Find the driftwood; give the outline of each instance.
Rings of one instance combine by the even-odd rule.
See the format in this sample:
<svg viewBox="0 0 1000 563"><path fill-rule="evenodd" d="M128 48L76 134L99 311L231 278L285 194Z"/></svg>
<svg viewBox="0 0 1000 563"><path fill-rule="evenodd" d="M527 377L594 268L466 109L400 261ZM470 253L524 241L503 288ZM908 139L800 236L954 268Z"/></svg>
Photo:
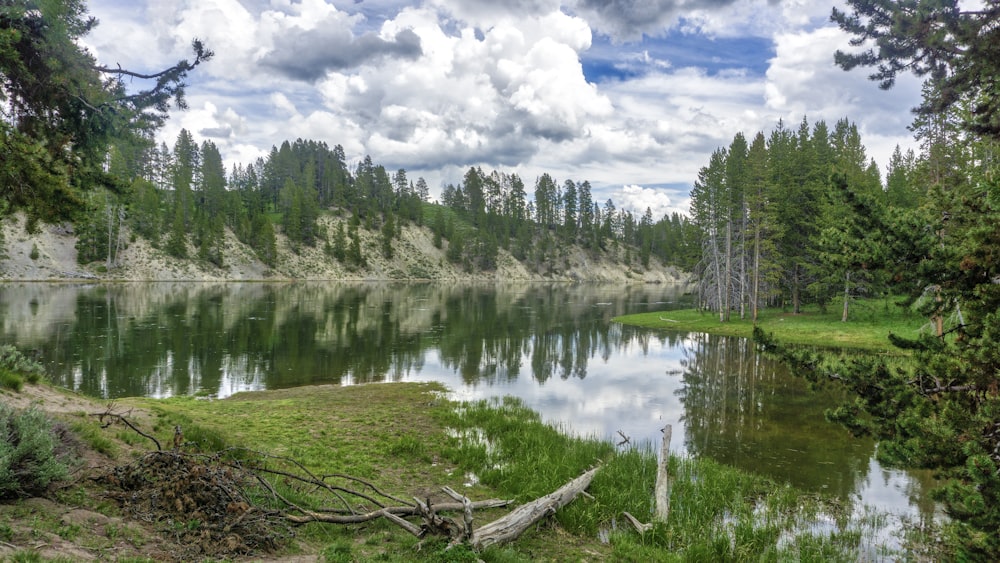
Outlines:
<svg viewBox="0 0 1000 563"><path fill-rule="evenodd" d="M654 489L655 509L654 520L665 524L669 518L671 486L668 469L669 457L669 447L672 435L672 425L666 425L661 431L663 435L661 445L661 455L659 461L656 481ZM622 512L624 516L641 535L653 527L653 523L643 523L634 516L627 512Z"/></svg>
<svg viewBox="0 0 1000 563"><path fill-rule="evenodd" d="M572 501L588 487L599 467L595 467L569 482L554 492L519 507L507 515L477 529L473 534L471 543L474 548L480 549L496 544L506 543L516 539L531 526L546 516L552 514Z"/></svg>
<svg viewBox="0 0 1000 563"><path fill-rule="evenodd" d="M313 522L318 522L336 524L352 524L363 523L383 517L393 520L388 515L399 517L420 515L420 511L417 506L407 506L387 507L364 513L345 513L341 509L327 510L319 510L303 511L302 515L289 514L285 517L289 522L298 525ZM478 510L510 506L514 501L501 499L489 499L481 501L470 501L470 510ZM466 510L466 506L462 503L439 503L433 506L435 511L461 511Z"/></svg>
<svg viewBox="0 0 1000 563"><path fill-rule="evenodd" d="M101 424L101 428L107 428L116 423L123 424L141 436L151 440L155 445L158 451L162 450L161 444L155 437L140 430L128 417L131 415L132 409L121 413L116 413L117 406L115 401L109 402L105 411L100 413L91 413L90 416L94 416L98 418Z"/></svg>
<svg viewBox="0 0 1000 563"><path fill-rule="evenodd" d="M477 508L483 503L474 503L464 496L447 487L443 488L444 492L459 502L454 504L441 504L433 506L416 498L417 509L425 521L419 527L385 510L377 511L377 516L384 517L395 523L418 538L424 538L427 534L449 536L452 545L467 543L477 550L493 545L508 543L515 540L529 528L542 519L568 504L579 495L587 495L584 491L589 485L599 468L593 468L549 494L516 508L512 512L473 531L473 508ZM461 508L463 512L463 522L439 516L436 512L445 508Z"/></svg>
<svg viewBox="0 0 1000 563"><path fill-rule="evenodd" d="M667 522L669 516L671 487L670 478L668 470L669 456L669 448L672 435L672 425L667 425L662 429L663 435L661 445L661 454L658 466L657 477L654 490L655 498L655 519L661 522Z"/></svg>

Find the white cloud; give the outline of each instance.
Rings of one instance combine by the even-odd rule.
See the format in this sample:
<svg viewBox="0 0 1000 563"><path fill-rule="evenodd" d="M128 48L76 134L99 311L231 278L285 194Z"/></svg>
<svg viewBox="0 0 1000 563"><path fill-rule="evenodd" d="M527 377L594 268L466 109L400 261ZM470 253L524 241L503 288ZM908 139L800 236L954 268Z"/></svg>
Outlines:
<svg viewBox="0 0 1000 563"><path fill-rule="evenodd" d="M920 103L920 86L918 80L908 75L900 77L894 91L884 92L866 77L868 73L861 69L846 73L833 63L833 54L838 48L847 49L849 37L837 28L829 26L817 29L778 34L775 38L776 55L771 61L766 77L766 107L792 123L796 123L805 115L813 122L823 119L831 126L837 119L848 118L857 124L868 152L884 169L895 146L899 144L905 147L914 145L911 133L906 129L913 119L908 110Z"/></svg>
<svg viewBox="0 0 1000 563"><path fill-rule="evenodd" d="M774 53L764 76L740 69L717 72L653 61L639 43L618 48L623 65L641 56L648 73L596 85L587 82L581 61L591 47L593 30L634 19L640 10L603 24L577 0L521 0L517 3L435 0L422 4L390 0L353 2L215 0L155 2L101 11L111 0L93 0L91 9L106 23L87 41L102 58L135 68L161 68L187 55L191 38L201 36L216 53L216 59L192 72L189 89L190 112L176 113L158 137L172 145L181 126L190 129L197 139L213 138L229 163L256 157L286 139L311 138L342 147L350 160L367 155L391 169L406 168L412 177L423 175L435 191L442 182L458 182L470 165L519 173L529 185L544 171L559 179L589 180L597 188L625 199L636 209L683 209L686 195L655 189L649 185L690 185L714 148L728 145L736 132L770 131L779 119L796 124L805 116L830 122L846 116L857 122L873 156L884 166L893 145L909 143L907 108L918 103L916 81L901 81L895 92L883 93L860 72L845 73L832 64L832 52L847 45L847 37L830 26L815 28L829 9L801 0L773 4L763 0L732 3L723 10L685 1L656 3L649 15L650 29L674 26L682 14L685 26L718 36L774 37ZM360 51L333 59L316 46L356 48L365 41L386 51L374 59ZM394 51L401 36L403 48L419 44L419 51Z"/></svg>
<svg viewBox="0 0 1000 563"><path fill-rule="evenodd" d="M690 202L688 197L675 199L664 189L656 189L635 185L626 185L613 193L613 198L616 202L620 202L620 208L631 211L637 219L644 215L646 208L650 209L654 222L667 215L674 213L687 214Z"/></svg>

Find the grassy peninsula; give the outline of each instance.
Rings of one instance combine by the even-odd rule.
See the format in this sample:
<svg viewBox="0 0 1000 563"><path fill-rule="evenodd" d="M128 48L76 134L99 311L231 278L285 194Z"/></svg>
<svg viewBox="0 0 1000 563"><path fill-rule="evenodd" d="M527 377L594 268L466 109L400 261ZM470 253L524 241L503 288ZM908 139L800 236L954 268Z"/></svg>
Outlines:
<svg viewBox="0 0 1000 563"><path fill-rule="evenodd" d="M833 305L823 310L814 305L805 306L799 314L777 308L760 310L757 323L766 332L773 333L778 340L785 343L830 348L847 348L876 351L888 350L891 346L887 338L890 333L914 339L929 321L904 305L901 298L859 299L852 302L848 321L842 322L842 309ZM613 320L623 324L670 331L696 332L751 338L754 325L748 313L742 320L736 311L727 322L720 322L718 313L688 309L645 313L620 316Z"/></svg>

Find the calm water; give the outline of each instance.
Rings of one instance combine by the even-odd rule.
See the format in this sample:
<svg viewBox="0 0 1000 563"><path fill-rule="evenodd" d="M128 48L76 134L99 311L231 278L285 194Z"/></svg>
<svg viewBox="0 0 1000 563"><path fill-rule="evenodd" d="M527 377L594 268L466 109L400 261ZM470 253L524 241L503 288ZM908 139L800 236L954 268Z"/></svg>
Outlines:
<svg viewBox="0 0 1000 563"><path fill-rule="evenodd" d="M758 356L746 339L656 332L613 324L610 318L625 313L668 310L686 305L682 287L667 286L370 284L211 284L177 283L103 285L0 284L0 343L13 343L36 354L56 383L89 395L105 398L206 393L223 397L242 391L326 383L350 384L389 381L440 381L460 400L515 395L549 420L577 433L619 439L619 434L660 444L660 427L673 424L672 449L760 472L808 490L861 499L877 507L926 519L933 514L927 475L884 469L874 459L874 446L823 420L823 410L833 405L837 396L811 391L782 366Z"/></svg>

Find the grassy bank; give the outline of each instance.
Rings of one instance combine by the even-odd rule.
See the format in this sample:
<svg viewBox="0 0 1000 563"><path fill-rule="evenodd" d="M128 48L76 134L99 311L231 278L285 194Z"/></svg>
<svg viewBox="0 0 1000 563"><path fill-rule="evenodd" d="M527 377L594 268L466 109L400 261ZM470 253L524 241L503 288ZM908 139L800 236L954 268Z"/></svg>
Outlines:
<svg viewBox="0 0 1000 563"><path fill-rule="evenodd" d="M437 385L388 384L347 387L316 387L245 394L214 401L186 398L128 401L154 413L154 431L167 441L175 424L183 425L187 439L220 446L224 443L295 457L316 474L346 473L367 479L401 497L440 498L440 486L448 485L476 500L493 497L514 498L519 504L550 492L595 464L602 466L589 490L592 498L580 497L547 523L533 528L512 546L490 548L477 555L462 548L445 551L443 542L427 542L418 549L416 539L385 521L349 526L309 524L297 531L302 550L320 552L324 561L382 560L529 561L621 560L628 561L747 560L851 561L880 555L871 538L880 524L877 520L851 521L850 508L705 460L671 458L670 469L674 479L670 521L641 536L621 523L624 510L644 520L651 519L657 456L650 445L620 449L603 440L574 438L542 422L538 415L514 399L457 405L444 400ZM506 513L506 508L475 515L479 525Z"/></svg>
<svg viewBox="0 0 1000 563"><path fill-rule="evenodd" d="M763 330L773 333L778 340L785 343L817 346L871 350L886 350L890 348L888 337L889 332L908 338L916 337L921 327L927 324L927 319L899 304L900 299L862 299L852 302L848 322L841 322L841 308L831 306L825 312L814 306L805 307L799 315L777 309L767 309L760 312L758 322ZM719 322L718 314L687 309L674 311L643 313L618 317L614 321L629 325L681 332L697 332L746 337L752 336L753 324L749 317L740 320L738 313L734 313L729 322Z"/></svg>

